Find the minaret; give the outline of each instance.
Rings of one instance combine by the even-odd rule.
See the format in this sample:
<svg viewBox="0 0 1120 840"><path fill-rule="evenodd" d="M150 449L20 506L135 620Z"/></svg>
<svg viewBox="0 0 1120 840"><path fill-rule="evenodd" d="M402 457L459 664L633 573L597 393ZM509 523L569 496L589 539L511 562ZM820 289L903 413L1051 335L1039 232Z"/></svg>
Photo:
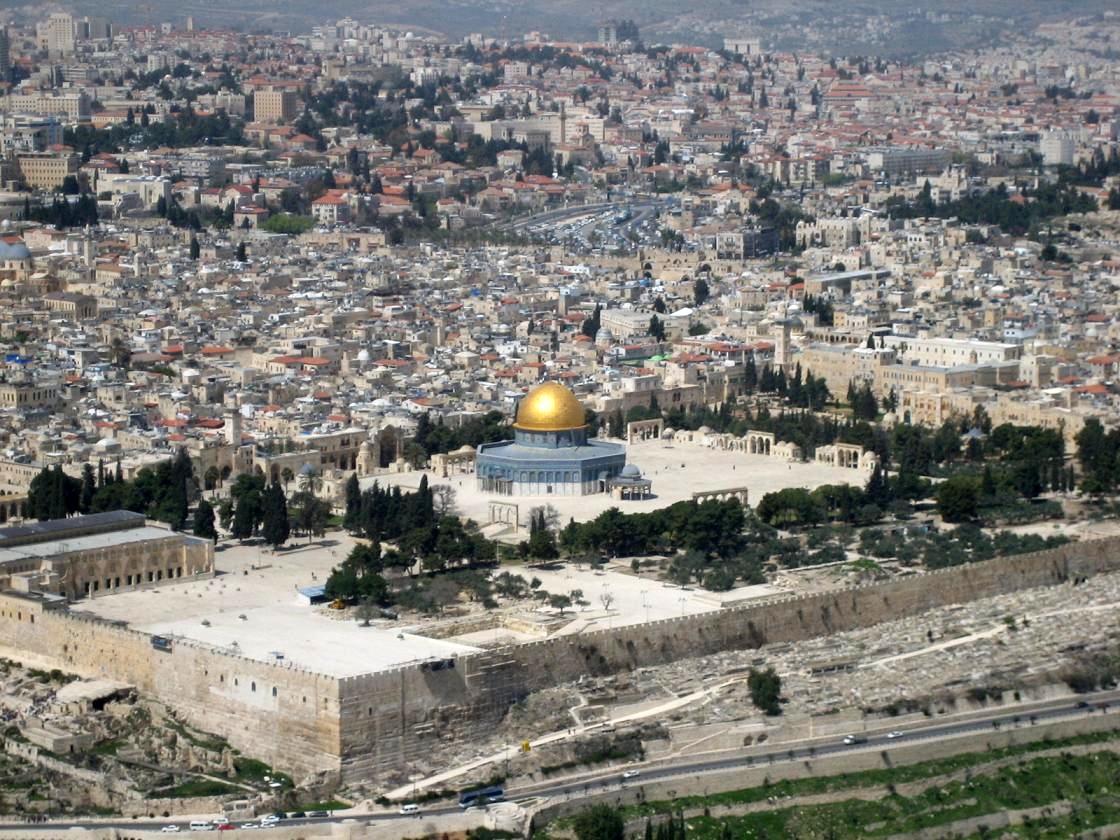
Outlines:
<svg viewBox="0 0 1120 840"><path fill-rule="evenodd" d="M774 366L777 370L787 371L791 365L791 323L786 317L774 323L778 330L774 337L775 341Z"/></svg>
<svg viewBox="0 0 1120 840"><path fill-rule="evenodd" d="M84 265L88 268L93 269L95 264L96 252L93 235L88 224L84 230L84 236L82 245L83 251L82 256Z"/></svg>
<svg viewBox="0 0 1120 840"><path fill-rule="evenodd" d="M226 418L227 442L235 448L240 447L242 438L242 416L239 410L235 410L227 411Z"/></svg>

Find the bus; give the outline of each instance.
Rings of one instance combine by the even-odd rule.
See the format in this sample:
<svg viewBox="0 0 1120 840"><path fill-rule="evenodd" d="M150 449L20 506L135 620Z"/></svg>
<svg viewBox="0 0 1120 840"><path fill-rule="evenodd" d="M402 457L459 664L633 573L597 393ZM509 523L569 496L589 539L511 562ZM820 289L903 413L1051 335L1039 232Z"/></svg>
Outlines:
<svg viewBox="0 0 1120 840"><path fill-rule="evenodd" d="M483 806L490 802L502 801L504 798L504 790L500 787L494 786L465 792L460 795L459 800L460 807L465 809L471 807Z"/></svg>

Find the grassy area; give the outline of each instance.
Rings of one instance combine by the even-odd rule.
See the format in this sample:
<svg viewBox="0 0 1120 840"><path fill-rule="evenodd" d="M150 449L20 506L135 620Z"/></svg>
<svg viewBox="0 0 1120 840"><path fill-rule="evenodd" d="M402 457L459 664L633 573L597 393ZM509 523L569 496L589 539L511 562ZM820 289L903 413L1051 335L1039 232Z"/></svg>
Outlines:
<svg viewBox="0 0 1120 840"><path fill-rule="evenodd" d="M306 813L312 811L327 811L340 810L352 807L351 804L337 800L330 800L323 802L317 802L302 804L288 810L291 811L302 811Z"/></svg>
<svg viewBox="0 0 1120 840"><path fill-rule="evenodd" d="M214 796L245 793L242 789L222 782L210 780L197 780L184 783L165 791L153 792L153 795L171 798L181 798Z"/></svg>
<svg viewBox="0 0 1120 840"><path fill-rule="evenodd" d="M121 739L107 739L97 743L90 749L90 754L101 756L115 756L118 750L125 742Z"/></svg>
<svg viewBox="0 0 1120 840"><path fill-rule="evenodd" d="M1063 739L1047 739L990 750L969 753L893 768L886 768L841 775L776 781L762 786L704 796L688 796L669 801L651 802L626 808L628 818L654 813L670 813L695 807L744 804L766 800L771 797L801 796L863 788L903 784L959 771L998 759L1069 746L1103 743L1117 739L1119 731L1086 734Z"/></svg>
<svg viewBox="0 0 1120 840"><path fill-rule="evenodd" d="M829 837L837 838L882 837L945 828L959 820L976 820L975 837L1001 836L983 825L984 818L1007 811L1054 806L1048 813L1008 830L1011 836L1065 838L1092 828L1120 822L1120 800L1114 792L1120 775L1120 755L1103 750L1077 756L1065 750L1077 746L1095 746L1118 740L1120 730L1057 739L1048 739L902 766L832 776L778 781L747 789L644 803L622 809L626 820L683 812L697 813L686 819L688 840L722 840L726 838ZM735 816L710 816L710 809L750 805L771 799L777 803L773 808ZM840 794L834 804L781 806L787 799L827 793ZM874 801L843 797L845 791L884 790L889 794ZM907 796L898 794L899 785L928 782L925 789ZM571 826L571 817L559 819L533 837L548 838L547 828L561 829ZM962 779L940 783L929 781L956 774ZM1011 758L1007 766L992 768L990 763ZM1035 752L1063 750L1059 755L1038 756ZM1073 803L1072 813L1064 813L1063 803Z"/></svg>
<svg viewBox="0 0 1120 840"><path fill-rule="evenodd" d="M234 759L234 767L237 775L241 781L262 781L264 777L271 775L269 766L263 762L258 760L239 756Z"/></svg>
<svg viewBox="0 0 1120 840"><path fill-rule="evenodd" d="M878 801L848 800L826 805L799 806L733 817L698 816L687 820L689 840L717 840L728 835L736 837L882 837L944 827L956 821L979 818L1009 810L1026 809L1072 801L1082 806L1076 825L1078 830L1109 824L1120 815L1120 803L1109 793L1120 773L1120 758L1109 751L1079 756L1068 754L1020 760L1016 765L931 787L910 797L892 794Z"/></svg>

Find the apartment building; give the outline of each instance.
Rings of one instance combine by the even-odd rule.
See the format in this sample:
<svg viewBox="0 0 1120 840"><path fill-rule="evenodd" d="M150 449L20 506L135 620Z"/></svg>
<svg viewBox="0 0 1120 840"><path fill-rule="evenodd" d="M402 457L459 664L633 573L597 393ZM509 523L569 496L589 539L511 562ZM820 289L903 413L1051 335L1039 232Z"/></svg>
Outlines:
<svg viewBox="0 0 1120 840"><path fill-rule="evenodd" d="M77 173L80 160L76 154L55 154L46 152L18 154L16 158L19 176L29 187L50 190L61 187L66 177Z"/></svg>
<svg viewBox="0 0 1120 840"><path fill-rule="evenodd" d="M4 102L4 109L8 112L41 116L57 115L68 124L90 121L91 115L91 101L83 91L26 91L11 93Z"/></svg>
<svg viewBox="0 0 1120 840"><path fill-rule="evenodd" d="M253 96L254 114L255 121L265 123L272 123L287 122L295 118L297 111L297 97L295 91L280 89L266 89L255 91Z"/></svg>

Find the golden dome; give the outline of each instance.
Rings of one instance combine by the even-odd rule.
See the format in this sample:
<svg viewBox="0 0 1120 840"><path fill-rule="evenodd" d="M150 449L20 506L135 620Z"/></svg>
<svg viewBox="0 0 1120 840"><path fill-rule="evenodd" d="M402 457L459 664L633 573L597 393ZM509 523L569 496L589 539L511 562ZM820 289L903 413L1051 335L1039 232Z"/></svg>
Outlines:
<svg viewBox="0 0 1120 840"><path fill-rule="evenodd" d="M561 431L581 428L586 425L584 408L569 389L558 383L546 382L533 389L520 402L514 427L525 431L548 432Z"/></svg>

